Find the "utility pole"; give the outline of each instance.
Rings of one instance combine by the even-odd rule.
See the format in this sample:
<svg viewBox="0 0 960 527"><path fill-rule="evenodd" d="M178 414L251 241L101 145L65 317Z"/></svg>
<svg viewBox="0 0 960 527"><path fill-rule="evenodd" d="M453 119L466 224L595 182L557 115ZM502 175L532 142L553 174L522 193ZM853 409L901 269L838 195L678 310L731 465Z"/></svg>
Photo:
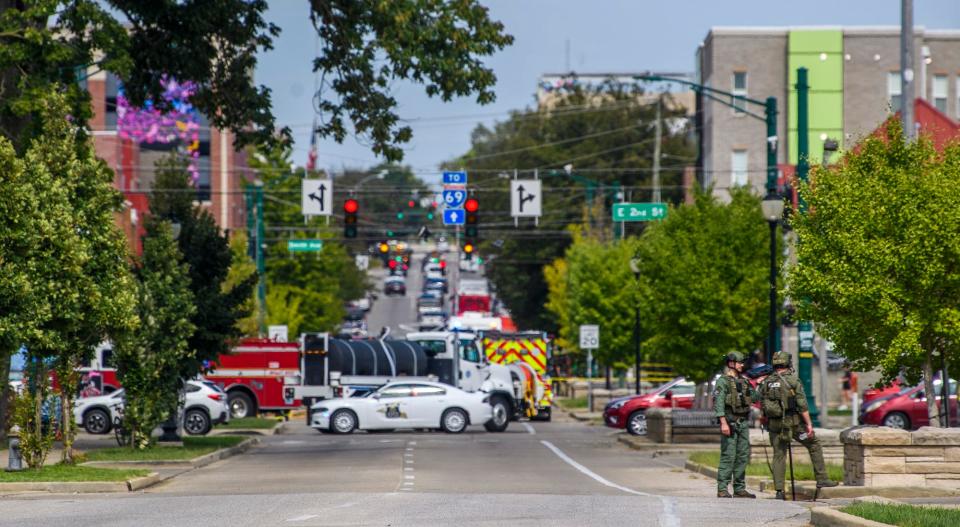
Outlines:
<svg viewBox="0 0 960 527"><path fill-rule="evenodd" d="M661 110L663 98L662 93L658 96L656 111L654 154L652 174L652 181L653 191L652 202L657 203L661 203L660 167L662 131L661 118Z"/></svg>
<svg viewBox="0 0 960 527"><path fill-rule="evenodd" d="M904 139L909 142L915 137L914 113L915 88L914 63L913 9L913 0L901 0L901 67L901 111Z"/></svg>

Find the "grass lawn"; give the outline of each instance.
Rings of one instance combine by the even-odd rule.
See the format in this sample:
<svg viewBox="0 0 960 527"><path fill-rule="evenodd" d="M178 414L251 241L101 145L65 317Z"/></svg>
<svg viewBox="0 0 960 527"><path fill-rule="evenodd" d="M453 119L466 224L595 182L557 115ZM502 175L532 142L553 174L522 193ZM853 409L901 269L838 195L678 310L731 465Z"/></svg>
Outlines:
<svg viewBox="0 0 960 527"><path fill-rule="evenodd" d="M0 483L20 482L108 482L125 481L129 479L146 476L150 471L142 469L117 469L82 466L56 465L47 465L40 469L28 469L18 472L12 472L0 471Z"/></svg>
<svg viewBox="0 0 960 527"><path fill-rule="evenodd" d="M240 436L206 436L204 437L184 437L184 447L155 446L141 451L134 450L130 448L120 447L97 449L86 452L87 461L182 461L213 452L219 449L235 446L247 438Z"/></svg>
<svg viewBox="0 0 960 527"><path fill-rule="evenodd" d="M693 462L716 468L719 463L720 455L718 447L718 451L708 451L694 452L689 455L688 459ZM811 464L794 463L794 476L796 480L805 481L812 481L816 479ZM771 472L765 461L753 462L748 465L746 472L747 476L755 476L772 477ZM826 466L829 476L832 480L839 481L843 481L843 469L841 465L828 463ZM785 476L789 479L789 465Z"/></svg>
<svg viewBox="0 0 960 527"><path fill-rule="evenodd" d="M960 525L960 510L937 507L922 507L904 504L857 503L842 508L841 511L850 514L882 523L904 527L952 527Z"/></svg>
<svg viewBox="0 0 960 527"><path fill-rule="evenodd" d="M216 425L216 429L271 429L281 420L269 418L245 417L247 418L232 419L229 423L224 423Z"/></svg>
<svg viewBox="0 0 960 527"><path fill-rule="evenodd" d="M847 409L843 410L837 409L829 409L827 414L834 416L852 416L852 409Z"/></svg>
<svg viewBox="0 0 960 527"><path fill-rule="evenodd" d="M588 400L586 396L581 397L571 398L564 398L558 399L558 403L565 408L570 409L586 409L588 406Z"/></svg>

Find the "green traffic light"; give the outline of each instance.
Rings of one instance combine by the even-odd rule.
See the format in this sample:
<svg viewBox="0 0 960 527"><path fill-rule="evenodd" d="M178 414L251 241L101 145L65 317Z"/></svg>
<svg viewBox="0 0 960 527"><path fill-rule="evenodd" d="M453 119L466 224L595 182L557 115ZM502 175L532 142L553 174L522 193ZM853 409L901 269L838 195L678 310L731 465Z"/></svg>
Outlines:
<svg viewBox="0 0 960 527"><path fill-rule="evenodd" d="M404 213L402 212L398 212L396 216L398 218L396 219L402 220L404 217Z"/></svg>
<svg viewBox="0 0 960 527"><path fill-rule="evenodd" d="M427 219L429 220L433 220L434 218L434 216L432 212L428 213L427 214Z"/></svg>
<svg viewBox="0 0 960 527"><path fill-rule="evenodd" d="M394 232L388 230L386 234L387 234L387 236L392 238L394 236Z"/></svg>

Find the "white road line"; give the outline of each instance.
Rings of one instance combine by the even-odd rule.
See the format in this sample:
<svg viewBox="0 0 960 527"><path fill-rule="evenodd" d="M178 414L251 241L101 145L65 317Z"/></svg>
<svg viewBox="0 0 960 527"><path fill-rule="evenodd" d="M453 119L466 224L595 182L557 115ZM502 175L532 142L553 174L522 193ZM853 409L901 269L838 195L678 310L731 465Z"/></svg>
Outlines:
<svg viewBox="0 0 960 527"><path fill-rule="evenodd" d="M405 451L409 452L413 452L415 448L409 447L405 449L407 450Z"/></svg>
<svg viewBox="0 0 960 527"><path fill-rule="evenodd" d="M529 423L523 422L520 424L526 429L529 434L533 435L537 434L534 428Z"/></svg>
<svg viewBox="0 0 960 527"><path fill-rule="evenodd" d="M540 442L549 449L562 460L583 474L606 486L634 495L648 497L654 497L659 499L663 506L663 512L660 517L660 524L664 527L675 527L679 525L679 521L675 514L674 501L668 497L643 492L628 488L610 481L592 471L571 458L557 447L548 441L542 440Z"/></svg>
<svg viewBox="0 0 960 527"><path fill-rule="evenodd" d="M404 478L408 480L412 480L415 479L415 475L411 475L413 474L409 475L404 475Z"/></svg>
<svg viewBox="0 0 960 527"><path fill-rule="evenodd" d="M296 517L287 519L286 522L299 522L308 520L314 518L318 517L318 515L304 515Z"/></svg>

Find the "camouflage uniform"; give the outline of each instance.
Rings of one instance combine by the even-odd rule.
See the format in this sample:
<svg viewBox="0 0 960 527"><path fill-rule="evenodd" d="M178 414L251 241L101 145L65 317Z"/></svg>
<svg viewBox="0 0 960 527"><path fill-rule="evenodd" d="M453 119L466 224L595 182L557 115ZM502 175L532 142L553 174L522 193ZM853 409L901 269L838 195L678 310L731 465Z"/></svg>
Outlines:
<svg viewBox="0 0 960 527"><path fill-rule="evenodd" d="M771 444L774 451L772 469L775 489L781 494L784 489L787 453L791 440L796 440L807 448L815 473L818 487L837 485L829 480L825 466L822 448L818 437L806 435L806 424L802 416L808 409L807 399L801 382L797 376L788 370L784 371L791 363L789 354L782 352L776 352L771 365L779 370L767 376L758 387L762 404L762 409L767 420Z"/></svg>
<svg viewBox="0 0 960 527"><path fill-rule="evenodd" d="M750 404L758 400L758 394L752 388L746 379L725 374L717 380L714 395L714 410L717 418L725 417L731 432L729 436L721 436L721 455L718 468L718 495L724 498L732 479L734 495L740 497L754 497L746 492L745 472L750 459L749 426ZM727 361L743 362L743 356L738 353L732 353L727 356Z"/></svg>

